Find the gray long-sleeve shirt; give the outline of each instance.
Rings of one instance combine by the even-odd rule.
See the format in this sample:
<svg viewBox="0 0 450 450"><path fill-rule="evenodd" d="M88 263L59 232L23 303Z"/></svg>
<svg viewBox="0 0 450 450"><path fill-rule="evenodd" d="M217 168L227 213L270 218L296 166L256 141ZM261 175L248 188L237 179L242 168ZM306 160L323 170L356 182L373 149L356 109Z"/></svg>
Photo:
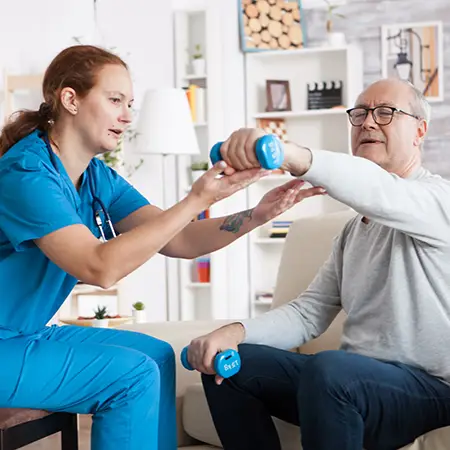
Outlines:
<svg viewBox="0 0 450 450"><path fill-rule="evenodd" d="M287 304L254 318L241 321L247 331L244 342L263 344L286 349L294 348L321 334L326 330L342 307L347 314L341 344L341 349L384 360L396 361L419 367L450 382L450 182L430 173L422 167L405 179L389 173L370 161L358 157L325 151L313 151L313 161L310 169L302 178L314 185L324 186L330 196L353 208L359 214L347 224L335 240L332 253L306 291ZM363 215L369 219L367 224L361 221Z"/></svg>

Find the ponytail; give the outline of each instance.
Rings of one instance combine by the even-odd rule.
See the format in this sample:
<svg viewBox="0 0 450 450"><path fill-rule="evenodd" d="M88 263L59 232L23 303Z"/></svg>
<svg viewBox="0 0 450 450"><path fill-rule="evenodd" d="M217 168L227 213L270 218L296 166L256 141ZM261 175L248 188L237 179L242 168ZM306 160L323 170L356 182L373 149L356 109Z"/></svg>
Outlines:
<svg viewBox="0 0 450 450"><path fill-rule="evenodd" d="M42 103L38 111L25 110L19 111L11 115L7 123L4 127L0 135L0 156L4 155L13 145L37 129L48 131L51 120L50 121L51 108L46 103Z"/></svg>

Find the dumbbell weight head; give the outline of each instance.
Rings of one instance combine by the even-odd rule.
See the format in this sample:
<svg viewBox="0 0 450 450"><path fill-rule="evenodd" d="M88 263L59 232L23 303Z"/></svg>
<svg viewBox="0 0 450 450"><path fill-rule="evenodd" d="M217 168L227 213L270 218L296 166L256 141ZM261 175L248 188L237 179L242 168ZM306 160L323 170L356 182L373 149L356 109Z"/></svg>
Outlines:
<svg viewBox="0 0 450 450"><path fill-rule="evenodd" d="M255 152L256 156L262 167L269 170L278 169L283 162L284 158L284 153L283 146L279 138L274 135L265 135L257 140L255 148Z"/></svg>
<svg viewBox="0 0 450 450"><path fill-rule="evenodd" d="M238 352L232 349L229 349L224 351L217 354L214 361L214 369L216 373L220 376L224 378L228 378L236 374L240 369L241 364L241 360ZM188 370L194 370L188 361L187 356L187 352L188 348L186 346L182 351L180 356L181 362L184 368Z"/></svg>
<svg viewBox="0 0 450 450"><path fill-rule="evenodd" d="M183 366L186 370L190 370L190 371L194 370L192 366L190 364L187 357L188 349L188 347L184 347L182 350L180 357L181 362Z"/></svg>
<svg viewBox="0 0 450 450"><path fill-rule="evenodd" d="M219 353L215 358L214 365L215 372L220 376L224 378L228 378L236 374L240 369L241 365L241 361L238 351L231 349L229 349Z"/></svg>
<svg viewBox="0 0 450 450"><path fill-rule="evenodd" d="M255 145L255 154L262 167L268 170L278 169L284 161L284 152L282 144L278 137L274 135L265 135L258 139ZM220 149L223 142L218 142L210 149L210 158L213 165L222 159Z"/></svg>

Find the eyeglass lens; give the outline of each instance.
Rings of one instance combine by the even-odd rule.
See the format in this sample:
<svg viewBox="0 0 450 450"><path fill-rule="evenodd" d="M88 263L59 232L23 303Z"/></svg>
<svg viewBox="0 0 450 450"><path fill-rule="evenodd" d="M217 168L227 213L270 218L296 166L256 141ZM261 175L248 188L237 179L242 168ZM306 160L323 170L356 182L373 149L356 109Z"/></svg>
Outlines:
<svg viewBox="0 0 450 450"><path fill-rule="evenodd" d="M386 125L390 123L392 119L393 113L392 109L385 107L378 107L373 110L373 118L376 123L380 125ZM350 120L353 125L358 126L362 125L366 118L369 111L363 108L356 108L350 112Z"/></svg>

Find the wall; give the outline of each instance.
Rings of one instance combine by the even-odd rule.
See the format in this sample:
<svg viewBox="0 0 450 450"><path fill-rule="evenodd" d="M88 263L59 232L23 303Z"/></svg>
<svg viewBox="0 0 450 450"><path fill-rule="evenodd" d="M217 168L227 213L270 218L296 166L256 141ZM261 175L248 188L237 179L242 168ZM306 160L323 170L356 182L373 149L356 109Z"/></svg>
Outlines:
<svg viewBox="0 0 450 450"><path fill-rule="evenodd" d="M450 113L450 9L448 0L433 0L427 3L420 0L347 0L347 4L339 8L339 12L347 17L343 19L335 19L335 30L345 32L348 42L358 41L364 49L364 78L365 86L381 77L381 26L387 24L442 20L444 27L444 101L440 103L432 103L432 119L430 125L428 137L424 147L424 165L431 170L450 179L450 159L449 155L450 139L450 127L448 126ZM308 35L311 43L319 41L323 38L325 27L325 15L323 11L306 11L305 17L307 21Z"/></svg>

